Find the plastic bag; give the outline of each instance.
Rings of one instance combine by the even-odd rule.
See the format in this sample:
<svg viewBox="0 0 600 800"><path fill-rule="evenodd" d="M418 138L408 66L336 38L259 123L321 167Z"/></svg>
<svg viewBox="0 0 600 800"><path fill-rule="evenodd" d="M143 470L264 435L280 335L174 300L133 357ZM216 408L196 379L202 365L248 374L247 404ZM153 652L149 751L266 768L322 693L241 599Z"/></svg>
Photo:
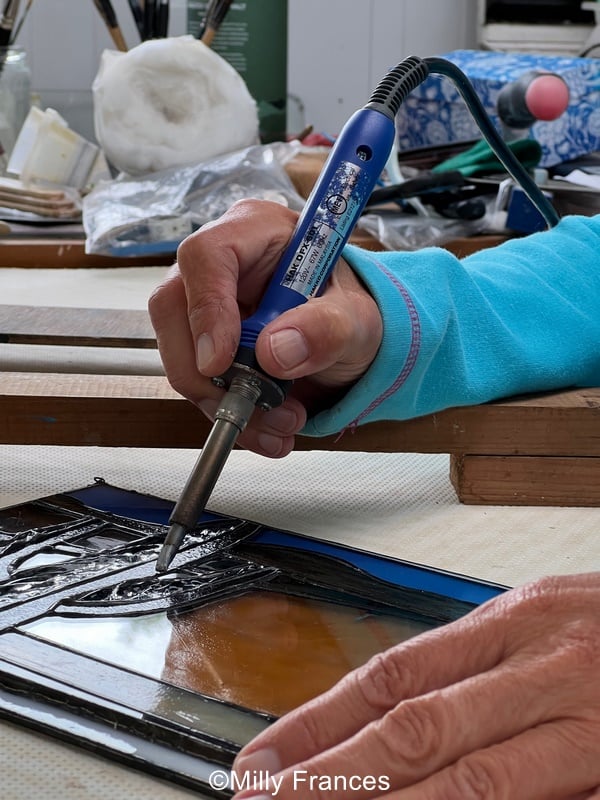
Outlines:
<svg viewBox="0 0 600 800"><path fill-rule="evenodd" d="M270 145L257 145L195 165L170 168L139 177L122 174L113 180L100 182L83 200L83 224L86 236L86 252L92 254L106 254L114 256L136 256L174 252L185 237L204 224L219 217L237 200L248 198L266 199L279 202L299 211L305 202L297 192L285 170L285 165L298 151L299 143L274 143Z"/></svg>
<svg viewBox="0 0 600 800"><path fill-rule="evenodd" d="M377 240L387 250L411 251L430 246L441 246L456 238L473 236L488 229L488 215L477 220L459 220L442 217L433 212L427 216L393 211L387 212L365 214L359 221L359 227Z"/></svg>

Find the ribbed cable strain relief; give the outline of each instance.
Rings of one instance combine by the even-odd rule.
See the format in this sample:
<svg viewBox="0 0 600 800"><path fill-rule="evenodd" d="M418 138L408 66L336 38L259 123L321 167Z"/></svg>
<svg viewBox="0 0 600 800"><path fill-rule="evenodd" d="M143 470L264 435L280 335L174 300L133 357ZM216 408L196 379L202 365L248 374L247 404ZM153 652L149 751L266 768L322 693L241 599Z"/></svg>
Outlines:
<svg viewBox="0 0 600 800"><path fill-rule="evenodd" d="M394 119L402 103L407 96L429 76L429 67L424 60L416 56L410 56L401 62L382 79L372 94L365 108L371 108L386 114L389 118Z"/></svg>

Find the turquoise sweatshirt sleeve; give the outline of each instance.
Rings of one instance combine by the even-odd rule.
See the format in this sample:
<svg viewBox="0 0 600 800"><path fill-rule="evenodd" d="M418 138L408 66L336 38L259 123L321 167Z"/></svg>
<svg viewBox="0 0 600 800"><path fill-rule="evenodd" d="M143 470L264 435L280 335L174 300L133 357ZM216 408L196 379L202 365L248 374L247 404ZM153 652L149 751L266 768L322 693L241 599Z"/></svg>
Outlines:
<svg viewBox="0 0 600 800"><path fill-rule="evenodd" d="M442 248L429 248L415 252L370 252L347 246L344 256L377 300L384 322L383 340L377 356L367 373L336 405L309 420L303 432L318 437L376 420L403 420L451 407L482 403L510 395L575 386L600 386L600 217L565 217L555 228L475 253L461 261Z"/></svg>

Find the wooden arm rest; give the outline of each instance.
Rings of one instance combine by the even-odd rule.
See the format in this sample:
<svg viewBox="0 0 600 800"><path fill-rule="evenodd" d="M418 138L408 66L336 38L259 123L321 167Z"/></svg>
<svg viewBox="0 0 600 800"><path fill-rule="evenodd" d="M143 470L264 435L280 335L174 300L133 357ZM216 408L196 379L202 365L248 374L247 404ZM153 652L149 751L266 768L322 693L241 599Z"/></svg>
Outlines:
<svg viewBox="0 0 600 800"><path fill-rule="evenodd" d="M383 422L366 425L341 435L319 438L297 437L298 450L447 453L451 456L451 479L462 502L508 504L600 505L600 387L508 399L485 405L456 408L405 422ZM0 389L0 443L32 445L80 445L178 448L201 448L211 427L197 408L174 392L163 376L90 375L13 372L3 374ZM63 309L0 305L0 341L15 343L153 348L157 345L146 312L109 309Z"/></svg>
<svg viewBox="0 0 600 800"><path fill-rule="evenodd" d="M85 375L10 372L3 374L0 389L0 442L7 444L41 444L151 447L201 447L211 426L197 408L172 390L164 377L156 376ZM320 450L518 455L600 456L600 388L572 390L505 400L483 405L456 408L404 422L377 422L338 435L320 438L298 437L298 450Z"/></svg>

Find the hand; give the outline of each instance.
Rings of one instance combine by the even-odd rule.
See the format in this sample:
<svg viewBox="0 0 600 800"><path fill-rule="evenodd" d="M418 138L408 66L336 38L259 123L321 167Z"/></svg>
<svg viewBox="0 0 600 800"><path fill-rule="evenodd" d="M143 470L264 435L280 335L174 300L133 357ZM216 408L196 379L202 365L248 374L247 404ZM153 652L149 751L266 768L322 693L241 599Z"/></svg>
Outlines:
<svg viewBox="0 0 600 800"><path fill-rule="evenodd" d="M387 795L395 800L576 800L600 796L600 573L547 579L502 594L452 624L427 632L374 658L324 694L280 719L241 751L234 766L238 778L255 770L267 770L278 800L375 797ZM353 785L344 790L343 777L355 776ZM244 790L238 797L249 797L253 792ZM338 778L337 792L331 783Z"/></svg>
<svg viewBox="0 0 600 800"><path fill-rule="evenodd" d="M241 319L253 313L292 234L298 215L283 206L265 201L250 200L237 203L220 220L208 224L180 244L177 263L149 300L149 310L166 374L173 388L194 402L212 419L222 393L209 379L222 374L230 365L238 347ZM345 262L340 258L323 294L285 313L266 326L256 341L256 355L263 369L273 377L296 381L283 405L268 412L257 411L239 441L242 446L272 457L282 457L293 449L295 434L304 426L308 414L329 406L364 373L378 350L382 335L382 323L377 304Z"/></svg>

